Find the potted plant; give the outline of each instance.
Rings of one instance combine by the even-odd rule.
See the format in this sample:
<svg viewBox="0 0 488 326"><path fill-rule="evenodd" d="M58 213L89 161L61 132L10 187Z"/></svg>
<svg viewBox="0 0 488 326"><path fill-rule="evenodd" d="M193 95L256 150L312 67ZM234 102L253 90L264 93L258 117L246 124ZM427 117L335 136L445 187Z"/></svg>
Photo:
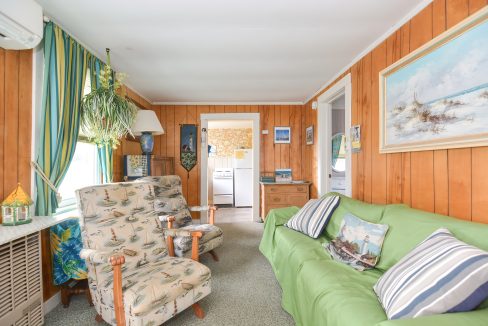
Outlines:
<svg viewBox="0 0 488 326"><path fill-rule="evenodd" d="M120 143L119 139L126 136L128 133L132 135L131 128L136 116L137 108L131 101L118 94L118 91L122 85L124 75L119 73L115 73L115 79L110 64L110 56L109 49L107 49L107 62L100 74L100 87L94 89L88 94L83 97L81 108L81 127L84 134L91 141L101 147L108 145L115 149Z"/></svg>

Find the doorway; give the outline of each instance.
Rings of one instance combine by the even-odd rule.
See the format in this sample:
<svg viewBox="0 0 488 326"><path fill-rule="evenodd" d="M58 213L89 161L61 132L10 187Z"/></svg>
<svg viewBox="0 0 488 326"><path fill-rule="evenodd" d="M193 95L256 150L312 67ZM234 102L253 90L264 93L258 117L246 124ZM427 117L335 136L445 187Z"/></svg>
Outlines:
<svg viewBox="0 0 488 326"><path fill-rule="evenodd" d="M351 196L352 192L351 163L351 150L349 132L351 125L351 80L350 73L318 98L318 156L319 160L318 169L318 191L320 196L332 191Z"/></svg>
<svg viewBox="0 0 488 326"><path fill-rule="evenodd" d="M222 113L220 114L202 114L200 118L202 131L201 162L200 178L201 184L201 205L215 204L219 207L220 213L227 222L232 222L234 216L236 220L242 220L242 216L249 216L249 220L259 221L259 113Z"/></svg>

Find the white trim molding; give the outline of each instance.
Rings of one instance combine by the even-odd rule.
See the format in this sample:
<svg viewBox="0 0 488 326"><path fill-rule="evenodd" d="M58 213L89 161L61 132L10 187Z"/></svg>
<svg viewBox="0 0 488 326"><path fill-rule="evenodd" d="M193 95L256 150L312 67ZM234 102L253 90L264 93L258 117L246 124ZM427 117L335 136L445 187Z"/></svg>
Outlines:
<svg viewBox="0 0 488 326"><path fill-rule="evenodd" d="M253 171L253 204L252 209L254 221L260 221L259 212L259 181L260 147L260 113L206 113L200 115L200 133L205 128L208 132L208 120L251 120L253 125L252 129ZM208 206L208 146L208 141L207 137L201 137L201 147L200 182L200 205L204 206Z"/></svg>
<svg viewBox="0 0 488 326"><path fill-rule="evenodd" d="M153 102L152 105L214 105L218 106L227 105L303 105L303 102L299 101L291 102L256 102L250 101L252 102Z"/></svg>
<svg viewBox="0 0 488 326"><path fill-rule="evenodd" d="M49 299L47 300L43 303L43 311L44 315L48 314L50 312L55 308L61 303L61 294L62 293L58 292Z"/></svg>
<svg viewBox="0 0 488 326"><path fill-rule="evenodd" d="M330 191L330 186L329 175L333 173L330 164L331 142L329 141L332 135L332 123L331 115L332 107L331 103L339 97L345 95L345 126L344 133L346 137L346 171L345 176L346 180L346 195L351 197L352 191L352 179L351 148L349 132L351 125L351 116L352 108L351 103L352 95L351 74L348 74L340 80L318 98L318 150L318 162L317 166L318 184L318 193L320 197ZM330 137L323 137L323 135L330 135Z"/></svg>

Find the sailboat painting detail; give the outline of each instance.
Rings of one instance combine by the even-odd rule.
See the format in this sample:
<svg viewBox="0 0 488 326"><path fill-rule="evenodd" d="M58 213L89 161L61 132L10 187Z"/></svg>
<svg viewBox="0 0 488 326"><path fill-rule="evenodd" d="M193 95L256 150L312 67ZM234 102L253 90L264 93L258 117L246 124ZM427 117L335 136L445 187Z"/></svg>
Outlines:
<svg viewBox="0 0 488 326"><path fill-rule="evenodd" d="M436 38L426 45L386 69L380 73L381 97L381 106L380 111L381 119L380 152L394 152L488 145L488 7L464 22Z"/></svg>

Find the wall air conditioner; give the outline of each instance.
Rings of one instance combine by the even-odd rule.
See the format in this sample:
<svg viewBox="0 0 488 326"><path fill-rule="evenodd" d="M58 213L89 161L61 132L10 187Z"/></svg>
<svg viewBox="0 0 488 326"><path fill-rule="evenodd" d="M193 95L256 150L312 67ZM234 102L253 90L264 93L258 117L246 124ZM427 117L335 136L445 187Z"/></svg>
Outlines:
<svg viewBox="0 0 488 326"><path fill-rule="evenodd" d="M33 0L0 0L0 47L6 49L15 49L17 50L33 48L40 43L43 33L43 20L42 7Z"/></svg>

